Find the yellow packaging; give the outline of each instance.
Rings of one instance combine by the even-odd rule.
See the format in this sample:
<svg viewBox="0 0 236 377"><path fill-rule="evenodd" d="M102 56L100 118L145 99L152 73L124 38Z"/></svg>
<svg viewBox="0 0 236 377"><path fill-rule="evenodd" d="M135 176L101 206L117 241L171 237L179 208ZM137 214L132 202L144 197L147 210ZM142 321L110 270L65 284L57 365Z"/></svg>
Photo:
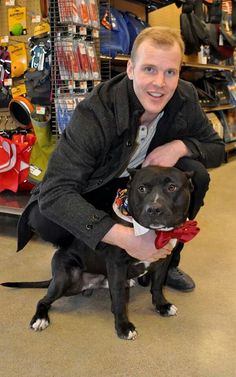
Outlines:
<svg viewBox="0 0 236 377"><path fill-rule="evenodd" d="M19 43L16 45L9 45L8 50L10 54L11 62L11 77L13 78L22 76L27 69L27 55L26 48L24 43Z"/></svg>
<svg viewBox="0 0 236 377"><path fill-rule="evenodd" d="M35 26L34 29L33 35L36 37L37 36L45 34L50 32L50 25L48 23L44 22L40 23L40 24Z"/></svg>
<svg viewBox="0 0 236 377"><path fill-rule="evenodd" d="M27 92L25 84L20 84L16 86L11 88L11 93L13 98L15 98L22 95L26 94Z"/></svg>
<svg viewBox="0 0 236 377"><path fill-rule="evenodd" d="M8 9L8 25L9 31L11 36L16 36L25 35L27 34L26 21L26 7L14 7Z"/></svg>

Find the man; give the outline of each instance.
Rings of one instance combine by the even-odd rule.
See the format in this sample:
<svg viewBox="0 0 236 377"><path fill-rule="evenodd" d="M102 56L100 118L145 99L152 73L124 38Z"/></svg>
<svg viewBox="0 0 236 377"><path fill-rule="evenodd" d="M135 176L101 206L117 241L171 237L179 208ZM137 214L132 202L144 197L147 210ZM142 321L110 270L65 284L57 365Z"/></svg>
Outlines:
<svg viewBox="0 0 236 377"><path fill-rule="evenodd" d="M151 165L176 166L184 170L194 170L193 183L195 187L190 208L189 218L194 218L202 204L204 196L208 188L209 178L206 168L219 166L224 158L224 143L215 131L200 107L195 89L192 85L179 79L184 46L180 36L173 28L151 27L140 33L136 39L127 66L127 74L121 74L110 80L97 86L75 110L70 124L62 135L55 151L51 158L43 182L34 191L33 195L19 222L18 232L19 236L18 251L25 245L32 235L32 229L39 233L44 240L59 244L68 245L73 237L79 238L91 248L103 248L105 244L117 245L126 250L128 254L138 259L152 261L162 258L171 253L170 248L155 250L154 241L156 233L152 230L141 236L135 236L132 229L116 223L110 216L112 203L118 188L125 187L128 179L127 167L133 167ZM178 244L174 250L171 264L168 272L166 284L181 291L191 291L195 285L192 279L178 268L182 244Z"/></svg>

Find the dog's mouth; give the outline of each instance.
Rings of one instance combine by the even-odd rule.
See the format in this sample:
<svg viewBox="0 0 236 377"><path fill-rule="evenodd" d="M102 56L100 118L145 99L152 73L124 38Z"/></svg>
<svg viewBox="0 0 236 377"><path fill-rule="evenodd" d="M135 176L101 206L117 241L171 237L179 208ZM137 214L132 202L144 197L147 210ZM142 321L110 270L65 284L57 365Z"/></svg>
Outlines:
<svg viewBox="0 0 236 377"><path fill-rule="evenodd" d="M183 223L187 220L185 219L181 219L181 221L176 221L174 224L172 221L171 225L165 224L154 224L152 223L147 227L154 230L163 231L170 231L179 227L183 225Z"/></svg>
<svg viewBox="0 0 236 377"><path fill-rule="evenodd" d="M174 227L168 227L164 225L160 225L150 224L149 227L150 229L162 231L169 231L174 229Z"/></svg>

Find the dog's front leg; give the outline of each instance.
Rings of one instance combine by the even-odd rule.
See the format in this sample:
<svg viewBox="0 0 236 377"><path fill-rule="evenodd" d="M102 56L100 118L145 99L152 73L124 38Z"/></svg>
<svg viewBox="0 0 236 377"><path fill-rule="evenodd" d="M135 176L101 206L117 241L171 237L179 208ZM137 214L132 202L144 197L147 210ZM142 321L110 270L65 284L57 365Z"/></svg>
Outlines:
<svg viewBox="0 0 236 377"><path fill-rule="evenodd" d="M151 282L152 280L151 286L152 302L155 307L155 308L160 315L165 316L171 316L176 315L177 311L177 308L172 304L168 302L164 296L163 291L163 287L165 280L170 261L172 257L171 255L167 256L164 260L160 260L156 262L155 271L152 273L151 278Z"/></svg>
<svg viewBox="0 0 236 377"><path fill-rule="evenodd" d="M114 252L111 252L106 259L107 274L112 305L112 311L114 315L115 323L115 327L117 334L121 339L132 340L136 339L137 333L135 327L128 319L127 310L127 301L128 296L127 291L130 288L127 288L127 274L128 266L124 259L125 257L124 252L117 249L118 255L113 248Z"/></svg>

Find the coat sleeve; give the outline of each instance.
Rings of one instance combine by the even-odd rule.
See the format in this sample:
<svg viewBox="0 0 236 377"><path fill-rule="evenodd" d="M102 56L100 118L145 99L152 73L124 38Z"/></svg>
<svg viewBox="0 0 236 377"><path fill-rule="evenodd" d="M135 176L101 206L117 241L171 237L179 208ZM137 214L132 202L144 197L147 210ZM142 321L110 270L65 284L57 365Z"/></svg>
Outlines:
<svg viewBox="0 0 236 377"><path fill-rule="evenodd" d="M39 203L40 211L48 218L52 221L63 227L90 247L94 249L104 236L116 222L106 213L95 208L83 198L82 194L87 186L90 177L96 169L106 144L105 136L100 123L100 119L90 106L86 105L87 101L82 101L79 108L74 111L70 124L61 136L57 146L49 162L47 171L41 185L39 197Z"/></svg>
<svg viewBox="0 0 236 377"><path fill-rule="evenodd" d="M188 132L182 139L192 153L193 157L198 160L207 168L213 168L218 166L224 161L225 155L225 149L223 140L222 140L214 129L212 124L200 106L196 89L191 85L192 89L192 93L190 103L190 105L183 110L187 113L182 116L189 121L187 126Z"/></svg>

